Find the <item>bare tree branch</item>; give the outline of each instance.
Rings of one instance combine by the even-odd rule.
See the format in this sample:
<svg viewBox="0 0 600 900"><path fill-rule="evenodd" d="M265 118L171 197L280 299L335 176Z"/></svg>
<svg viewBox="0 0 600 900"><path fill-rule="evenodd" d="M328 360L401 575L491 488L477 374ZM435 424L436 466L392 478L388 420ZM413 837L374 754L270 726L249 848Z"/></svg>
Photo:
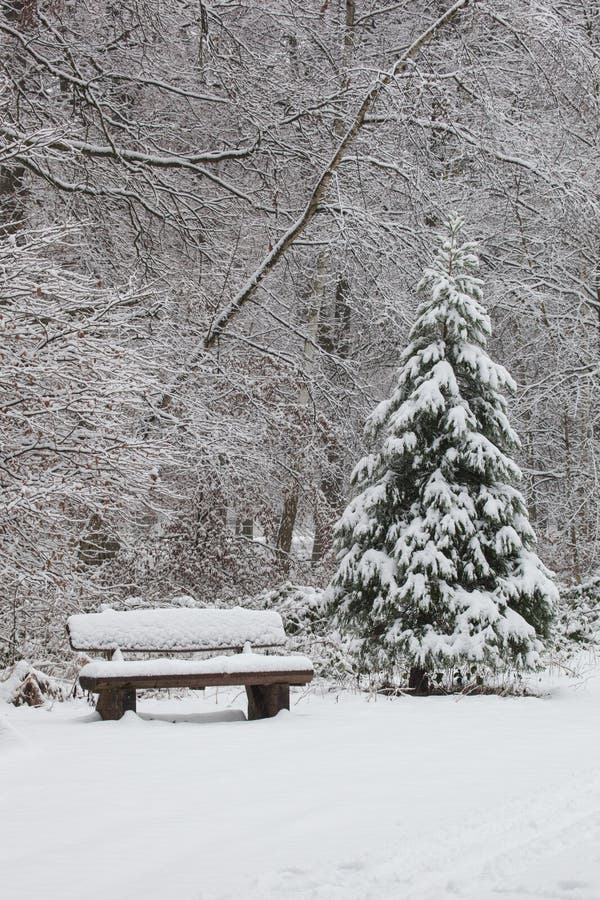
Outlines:
<svg viewBox="0 0 600 900"><path fill-rule="evenodd" d="M253 297L262 281L277 264L282 257L303 233L314 216L334 174L363 127L367 115L384 89L392 83L406 69L407 65L430 40L462 10L474 0L458 0L450 8L415 39L386 73L381 73L368 91L356 113L352 122L340 142L327 167L323 170L311 192L301 215L276 242L272 249L261 261L253 274L230 302L215 318L199 349L195 352L172 386L171 391L181 382L185 380L193 369L216 343L219 336L249 300ZM168 402L169 395L165 395L162 402Z"/></svg>

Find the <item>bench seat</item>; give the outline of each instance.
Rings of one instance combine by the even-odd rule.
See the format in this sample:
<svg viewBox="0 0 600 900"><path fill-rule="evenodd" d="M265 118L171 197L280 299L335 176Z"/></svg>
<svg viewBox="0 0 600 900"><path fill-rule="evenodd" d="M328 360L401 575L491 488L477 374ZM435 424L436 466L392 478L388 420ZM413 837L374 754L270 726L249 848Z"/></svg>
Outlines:
<svg viewBox="0 0 600 900"><path fill-rule="evenodd" d="M242 653L230 656L221 656L199 660L160 659L142 660L94 661L82 667L79 678L82 688L92 692L127 688L146 689L164 687L180 687L201 688L218 685L267 685L285 683L303 686L312 680L314 672L311 660L302 656L270 656L248 653Z"/></svg>

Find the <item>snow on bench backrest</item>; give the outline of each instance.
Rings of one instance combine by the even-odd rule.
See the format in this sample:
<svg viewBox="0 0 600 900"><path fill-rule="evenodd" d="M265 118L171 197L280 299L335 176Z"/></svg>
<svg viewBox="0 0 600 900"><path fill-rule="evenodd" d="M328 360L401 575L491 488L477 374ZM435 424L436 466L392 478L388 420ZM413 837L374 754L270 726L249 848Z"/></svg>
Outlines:
<svg viewBox="0 0 600 900"><path fill-rule="evenodd" d="M72 648L76 650L95 651L120 649L128 651L151 652L217 650L242 648L247 641L254 647L278 646L286 642L281 616L273 611L248 610L237 607L232 609L198 609L162 608L127 611L106 610L99 613L73 615L68 619L67 628Z"/></svg>

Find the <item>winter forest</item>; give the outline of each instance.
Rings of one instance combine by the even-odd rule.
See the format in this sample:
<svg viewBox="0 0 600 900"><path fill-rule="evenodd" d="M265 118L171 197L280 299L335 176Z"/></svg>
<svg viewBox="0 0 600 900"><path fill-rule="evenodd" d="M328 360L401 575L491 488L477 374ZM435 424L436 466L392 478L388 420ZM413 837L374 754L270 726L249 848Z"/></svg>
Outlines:
<svg viewBox="0 0 600 900"><path fill-rule="evenodd" d="M88 897L280 900L472 900L600 897L600 781L593 751L600 736L600 136L600 7L592 0L41 0L0 0L0 870L8 872L8 899ZM46 860L23 864L30 818L50 833ZM92 812L96 820L67 848L59 834ZM157 811L145 824L139 798L151 784ZM209 837L190 798L196 790L212 823ZM99 839L107 866L94 869Z"/></svg>

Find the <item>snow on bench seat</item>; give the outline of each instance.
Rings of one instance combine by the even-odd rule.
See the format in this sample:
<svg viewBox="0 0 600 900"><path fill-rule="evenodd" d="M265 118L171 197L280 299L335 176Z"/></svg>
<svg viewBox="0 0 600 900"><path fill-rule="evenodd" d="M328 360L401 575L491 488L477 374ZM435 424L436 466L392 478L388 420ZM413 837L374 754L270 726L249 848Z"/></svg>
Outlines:
<svg viewBox="0 0 600 900"><path fill-rule="evenodd" d="M201 660L186 660L159 658L143 660L94 661L85 665L80 672L80 677L97 679L116 678L157 677L176 675L185 676L210 674L225 675L245 673L302 672L313 672L313 663L305 656L286 656L244 653L227 656L218 656Z"/></svg>
<svg viewBox="0 0 600 900"><path fill-rule="evenodd" d="M108 610L98 613L74 615L68 618L67 627L72 648L81 651L105 651L119 649L132 652L189 652L207 650L239 649L247 642L258 647L280 646L286 642L281 616L275 611L249 610L236 607L231 609L214 609L162 608L122 611Z"/></svg>

